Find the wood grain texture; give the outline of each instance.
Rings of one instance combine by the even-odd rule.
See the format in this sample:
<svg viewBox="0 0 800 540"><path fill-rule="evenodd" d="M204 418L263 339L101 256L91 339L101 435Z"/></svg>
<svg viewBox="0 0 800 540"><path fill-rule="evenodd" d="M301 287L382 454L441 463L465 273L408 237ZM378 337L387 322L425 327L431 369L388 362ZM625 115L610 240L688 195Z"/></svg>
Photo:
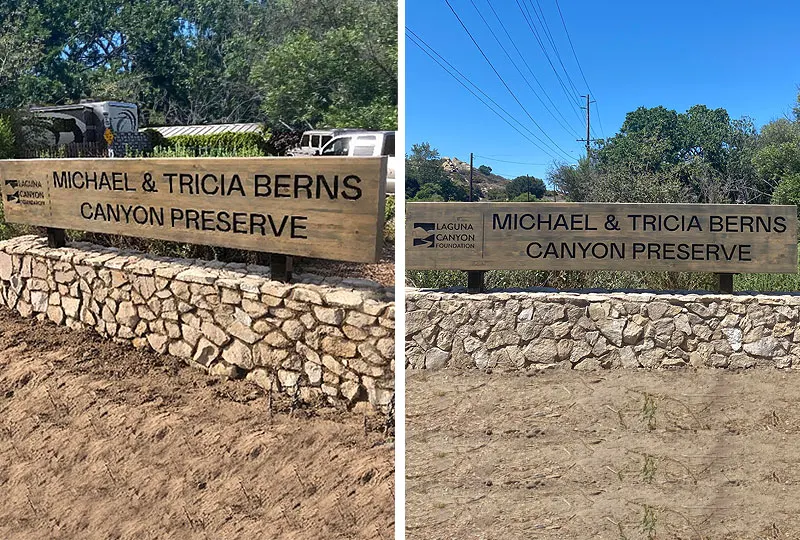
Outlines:
<svg viewBox="0 0 800 540"><path fill-rule="evenodd" d="M795 206L760 205L554 203L406 203L406 265L410 269L488 270L492 269L631 270L750 273L797 273L797 211Z"/></svg>
<svg viewBox="0 0 800 540"><path fill-rule="evenodd" d="M229 247L293 255L359 262L377 262L381 250L385 195L386 158L313 158L40 159L0 161L0 180L5 218L9 222ZM95 176L99 181L86 184L85 178Z"/></svg>

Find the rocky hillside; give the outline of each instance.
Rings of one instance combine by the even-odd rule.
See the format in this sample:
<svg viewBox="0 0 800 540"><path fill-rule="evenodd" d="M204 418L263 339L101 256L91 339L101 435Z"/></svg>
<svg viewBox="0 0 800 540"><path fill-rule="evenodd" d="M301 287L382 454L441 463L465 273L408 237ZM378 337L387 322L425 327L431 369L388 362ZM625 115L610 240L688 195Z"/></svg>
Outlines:
<svg viewBox="0 0 800 540"><path fill-rule="evenodd" d="M486 198L488 190L492 188L499 188L504 189L509 180L501 176L493 174L486 175L480 172L478 163L473 163L473 183L476 194L479 194L480 198ZM469 187L469 162L464 162L456 158L443 157L442 162L443 168L450 176L453 181Z"/></svg>

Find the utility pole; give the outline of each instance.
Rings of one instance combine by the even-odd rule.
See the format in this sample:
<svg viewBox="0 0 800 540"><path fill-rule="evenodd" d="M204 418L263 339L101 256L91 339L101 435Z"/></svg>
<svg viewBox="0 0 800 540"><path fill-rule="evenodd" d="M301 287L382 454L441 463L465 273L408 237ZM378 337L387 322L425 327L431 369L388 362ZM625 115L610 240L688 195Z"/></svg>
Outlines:
<svg viewBox="0 0 800 540"><path fill-rule="evenodd" d="M596 139L591 139L590 128L590 103L596 103L596 100L590 100L590 96L588 93L584 96L579 97L586 97L586 107L581 107L582 109L585 108L586 112L586 139L578 139L579 142L585 142L586 146L587 160L590 156L591 151L590 146L591 142Z"/></svg>
<svg viewBox="0 0 800 540"><path fill-rule="evenodd" d="M530 202L530 192L531 184L530 175L527 175L526 173L527 198L527 202Z"/></svg>
<svg viewBox="0 0 800 540"><path fill-rule="evenodd" d="M473 202L473 154L471 151L470 155L470 159L469 180L469 202Z"/></svg>
<svg viewBox="0 0 800 540"><path fill-rule="evenodd" d="M481 270L467 270L467 289L469 293L482 293L485 289L485 282L484 277L485 271ZM471 151L470 156L469 183L469 201L473 202L473 154Z"/></svg>

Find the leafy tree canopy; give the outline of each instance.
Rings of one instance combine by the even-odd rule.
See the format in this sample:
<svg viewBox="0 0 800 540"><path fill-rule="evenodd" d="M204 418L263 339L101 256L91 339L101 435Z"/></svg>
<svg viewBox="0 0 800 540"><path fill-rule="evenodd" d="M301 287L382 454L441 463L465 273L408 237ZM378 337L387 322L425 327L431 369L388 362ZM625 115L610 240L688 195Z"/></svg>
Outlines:
<svg viewBox="0 0 800 540"><path fill-rule="evenodd" d="M397 3L389 0L342 0L333 4L306 0L268 2L241 0L10 0L0 3L0 108L76 102L81 99L110 99L136 102L150 124L171 124L262 121L279 126L281 121L297 128L307 128L307 124L392 129L396 129L397 82Z"/></svg>
<svg viewBox="0 0 800 540"><path fill-rule="evenodd" d="M469 197L468 190L465 186L455 183L443 168L441 159L438 151L426 142L412 145L412 153L406 157L406 196L408 200L423 201L467 201Z"/></svg>
<svg viewBox="0 0 800 540"><path fill-rule="evenodd" d="M524 194L523 200L527 200L528 196L531 200L540 199L546 194L546 187L543 180L530 176L520 176L515 178L506 185L506 193L509 200L515 200Z"/></svg>

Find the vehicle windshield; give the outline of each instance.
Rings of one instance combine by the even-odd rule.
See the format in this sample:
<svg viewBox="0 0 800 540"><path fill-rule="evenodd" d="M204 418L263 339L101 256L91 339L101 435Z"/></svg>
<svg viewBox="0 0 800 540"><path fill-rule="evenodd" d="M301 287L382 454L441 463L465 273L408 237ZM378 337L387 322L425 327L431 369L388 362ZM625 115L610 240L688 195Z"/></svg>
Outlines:
<svg viewBox="0 0 800 540"><path fill-rule="evenodd" d="M322 155L335 156L344 156L348 155L349 151L350 138L343 137L335 139L322 150Z"/></svg>

